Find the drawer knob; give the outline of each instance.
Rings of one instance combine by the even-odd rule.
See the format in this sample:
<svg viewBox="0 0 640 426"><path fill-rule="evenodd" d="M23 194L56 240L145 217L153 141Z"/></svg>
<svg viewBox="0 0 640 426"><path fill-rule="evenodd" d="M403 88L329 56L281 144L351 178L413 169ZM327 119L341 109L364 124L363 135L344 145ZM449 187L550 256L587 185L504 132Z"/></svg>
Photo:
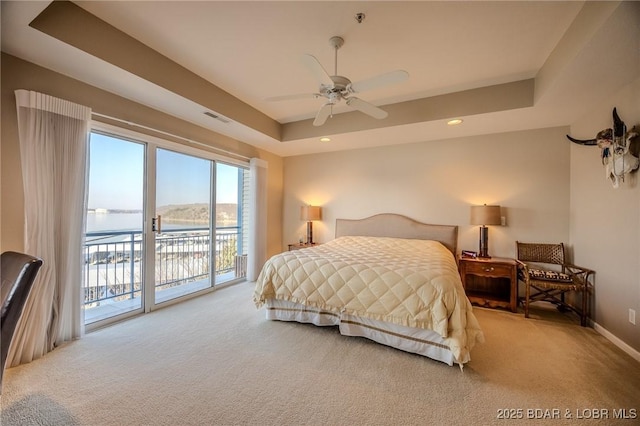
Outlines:
<svg viewBox="0 0 640 426"><path fill-rule="evenodd" d="M494 271L494 267L489 267L484 269L486 273L487 272L491 272Z"/></svg>

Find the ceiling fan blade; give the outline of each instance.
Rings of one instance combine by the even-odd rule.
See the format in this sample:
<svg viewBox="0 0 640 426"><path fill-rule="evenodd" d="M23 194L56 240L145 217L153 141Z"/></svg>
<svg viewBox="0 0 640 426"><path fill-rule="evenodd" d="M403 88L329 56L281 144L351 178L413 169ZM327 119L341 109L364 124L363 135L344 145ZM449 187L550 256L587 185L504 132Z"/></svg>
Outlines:
<svg viewBox="0 0 640 426"><path fill-rule="evenodd" d="M318 112L315 119L313 123L314 126L321 126L325 123L327 119L331 114L331 110L333 105L330 103L325 103Z"/></svg>
<svg viewBox="0 0 640 426"><path fill-rule="evenodd" d="M304 54L301 59L304 64L311 72L319 83L326 86L333 87L334 83L330 76L315 57L309 54Z"/></svg>
<svg viewBox="0 0 640 426"><path fill-rule="evenodd" d="M409 75L405 70L396 70L357 82L351 84L351 92L357 93L398 83L408 79Z"/></svg>
<svg viewBox="0 0 640 426"><path fill-rule="evenodd" d="M388 113L380 108L360 99L356 97L351 97L346 100L347 105L348 105L372 117L379 119L383 119L387 117Z"/></svg>
<svg viewBox="0 0 640 426"><path fill-rule="evenodd" d="M265 98L265 101L273 102L291 100L317 98L323 96L318 93L305 93L303 94L299 94L285 95Z"/></svg>

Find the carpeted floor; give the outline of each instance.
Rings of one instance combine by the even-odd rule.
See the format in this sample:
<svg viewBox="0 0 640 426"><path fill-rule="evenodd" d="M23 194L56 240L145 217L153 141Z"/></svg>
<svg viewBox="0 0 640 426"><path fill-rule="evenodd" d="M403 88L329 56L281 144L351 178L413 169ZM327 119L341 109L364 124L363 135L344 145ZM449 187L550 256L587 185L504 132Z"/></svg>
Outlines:
<svg viewBox="0 0 640 426"><path fill-rule="evenodd" d="M222 425L250 424L271 425L468 425L513 424L640 424L640 364L593 330L585 328L555 312L535 311L535 318L525 320L523 315L496 310L475 309L487 341L477 346L463 372L454 367L357 338L341 337L337 329L292 323L265 321L263 309L257 311L251 301L253 284L244 283L96 331L32 363L6 370L2 395L2 425ZM545 415L558 418L534 420Z"/></svg>

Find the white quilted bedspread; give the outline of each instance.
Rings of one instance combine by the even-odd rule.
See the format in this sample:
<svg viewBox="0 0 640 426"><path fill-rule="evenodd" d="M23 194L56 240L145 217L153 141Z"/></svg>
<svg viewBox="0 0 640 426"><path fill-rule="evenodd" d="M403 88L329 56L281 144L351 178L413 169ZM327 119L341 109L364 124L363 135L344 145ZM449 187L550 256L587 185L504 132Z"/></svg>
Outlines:
<svg viewBox="0 0 640 426"><path fill-rule="evenodd" d="M441 334L459 363L468 362L470 351L476 342L483 341L483 335L462 287L455 260L450 251L439 242L413 239L350 236L339 238L316 247L286 252L274 256L266 262L257 280L254 296L254 302L258 308L267 300L272 298L291 301L337 313L345 313L406 326L429 329Z"/></svg>

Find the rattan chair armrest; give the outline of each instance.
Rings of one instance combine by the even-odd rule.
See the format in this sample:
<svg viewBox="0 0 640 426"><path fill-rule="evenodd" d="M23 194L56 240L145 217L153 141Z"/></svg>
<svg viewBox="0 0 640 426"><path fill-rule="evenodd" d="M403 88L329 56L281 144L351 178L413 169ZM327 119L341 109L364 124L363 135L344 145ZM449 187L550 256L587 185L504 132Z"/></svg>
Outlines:
<svg viewBox="0 0 640 426"><path fill-rule="evenodd" d="M517 279L523 281L524 283L528 283L530 278L529 273L529 266L524 262L520 260L516 259L515 258L516 263L516 267L518 271L523 271L522 272L521 277L519 272L518 273L517 275L519 276Z"/></svg>
<svg viewBox="0 0 640 426"><path fill-rule="evenodd" d="M566 267L571 268L571 269L580 271L580 273L595 273L595 271L590 269L579 266L573 264L567 263L566 263L562 266Z"/></svg>
<svg viewBox="0 0 640 426"><path fill-rule="evenodd" d="M563 271L574 277L584 283L582 284L588 287L590 284L589 280L589 276L595 273L595 271L590 269L567 263L562 265Z"/></svg>

